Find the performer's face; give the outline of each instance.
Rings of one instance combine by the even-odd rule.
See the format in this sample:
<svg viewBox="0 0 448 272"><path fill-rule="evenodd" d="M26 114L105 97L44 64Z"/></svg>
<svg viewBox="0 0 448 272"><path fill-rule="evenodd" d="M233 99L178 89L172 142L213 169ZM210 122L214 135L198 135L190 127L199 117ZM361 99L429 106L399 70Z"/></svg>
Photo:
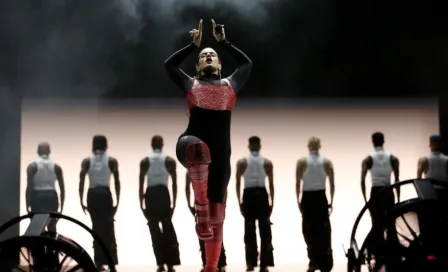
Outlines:
<svg viewBox="0 0 448 272"><path fill-rule="evenodd" d="M217 54L216 51L211 48L204 48L200 53L198 58L197 67L197 71L203 71L208 70L212 72L215 72L221 70L221 63Z"/></svg>

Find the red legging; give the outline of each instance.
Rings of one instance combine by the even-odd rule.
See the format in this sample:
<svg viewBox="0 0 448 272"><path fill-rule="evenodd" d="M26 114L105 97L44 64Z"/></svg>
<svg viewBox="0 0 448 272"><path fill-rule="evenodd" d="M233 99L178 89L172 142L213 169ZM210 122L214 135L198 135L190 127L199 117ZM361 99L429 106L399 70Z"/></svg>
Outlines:
<svg viewBox="0 0 448 272"><path fill-rule="evenodd" d="M205 272L216 272L221 251L223 236L223 224L225 217L225 203L210 203L207 196L208 188L209 165L211 162L210 150L206 144L195 137L189 136L184 136L179 141L177 149L178 157L182 157L179 150L186 149L185 159L185 165L187 169L194 192L196 213L196 231L200 240L205 240L206 262ZM182 142L187 143L186 147L182 146Z"/></svg>

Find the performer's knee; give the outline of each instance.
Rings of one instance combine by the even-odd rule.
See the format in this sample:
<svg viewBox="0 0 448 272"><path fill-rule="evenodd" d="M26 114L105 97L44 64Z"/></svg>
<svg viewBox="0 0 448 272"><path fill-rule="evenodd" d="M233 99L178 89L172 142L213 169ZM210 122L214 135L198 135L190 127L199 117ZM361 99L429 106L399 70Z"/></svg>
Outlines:
<svg viewBox="0 0 448 272"><path fill-rule="evenodd" d="M200 141L198 142L189 144L187 147L186 154L187 165L190 166L200 164L210 164L211 162L211 156L209 148L204 142Z"/></svg>
<svg viewBox="0 0 448 272"><path fill-rule="evenodd" d="M187 147L186 159L187 167L190 178L192 181L201 180L208 180L208 168L211 161L211 157L209 149L207 145L202 142L197 142L199 143L192 144Z"/></svg>

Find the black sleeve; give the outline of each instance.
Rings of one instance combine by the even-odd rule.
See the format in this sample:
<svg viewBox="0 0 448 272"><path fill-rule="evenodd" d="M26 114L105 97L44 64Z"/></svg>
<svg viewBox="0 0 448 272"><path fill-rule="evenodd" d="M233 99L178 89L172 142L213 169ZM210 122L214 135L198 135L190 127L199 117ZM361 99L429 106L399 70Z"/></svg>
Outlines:
<svg viewBox="0 0 448 272"><path fill-rule="evenodd" d="M230 82L235 92L238 92L242 87L250 76L252 68L252 62L247 55L227 41L219 42L229 53L233 58L237 61L238 67L233 74L226 78L230 81Z"/></svg>
<svg viewBox="0 0 448 272"><path fill-rule="evenodd" d="M180 64L193 52L198 48L194 43L190 43L189 45L183 48L176 52L172 55L164 62L165 68L171 80L181 89L186 93L191 87L193 82L193 78L192 78L179 68Z"/></svg>

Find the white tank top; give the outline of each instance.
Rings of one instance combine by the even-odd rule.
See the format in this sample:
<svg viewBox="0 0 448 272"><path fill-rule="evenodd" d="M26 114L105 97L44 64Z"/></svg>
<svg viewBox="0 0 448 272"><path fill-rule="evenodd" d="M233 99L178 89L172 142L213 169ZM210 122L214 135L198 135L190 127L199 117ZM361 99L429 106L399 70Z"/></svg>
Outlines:
<svg viewBox="0 0 448 272"><path fill-rule="evenodd" d="M303 191L317 191L326 189L326 179L327 175L324 168L324 158L316 152L311 152L309 156L306 158L307 166L302 178L303 180Z"/></svg>
<svg viewBox="0 0 448 272"><path fill-rule="evenodd" d="M381 148L376 148L374 152L370 156L373 162L372 167L370 170L370 173L373 187L380 187L389 186L391 183L391 176L393 169L391 163L391 154L383 149Z"/></svg>
<svg viewBox="0 0 448 272"><path fill-rule="evenodd" d="M265 159L261 156L260 156L258 152L254 152L246 158L247 166L243 175L244 179L244 189L253 188L265 188L266 171L265 170Z"/></svg>
<svg viewBox="0 0 448 272"><path fill-rule="evenodd" d="M447 181L448 183L448 176L447 172L448 164L448 156L445 155L439 152L432 152L428 157L428 169L426 175L425 173L426 178L434 179L436 180L443 181Z"/></svg>
<svg viewBox="0 0 448 272"><path fill-rule="evenodd" d="M106 153L102 152L97 152L90 157L90 165L88 173L89 179L89 188L102 187L110 187L111 171L109 167L109 157Z"/></svg>
<svg viewBox="0 0 448 272"><path fill-rule="evenodd" d="M166 168L165 164L167 156L160 151L159 150L155 150L148 158L149 160L150 166L147 173L147 186L150 187L161 185L167 186L168 184L169 177L169 173Z"/></svg>
<svg viewBox="0 0 448 272"><path fill-rule="evenodd" d="M55 190L55 185L57 178L55 172L55 164L48 157L44 155L37 158L33 163L35 163L37 167L37 171L33 178L33 186L34 190Z"/></svg>

